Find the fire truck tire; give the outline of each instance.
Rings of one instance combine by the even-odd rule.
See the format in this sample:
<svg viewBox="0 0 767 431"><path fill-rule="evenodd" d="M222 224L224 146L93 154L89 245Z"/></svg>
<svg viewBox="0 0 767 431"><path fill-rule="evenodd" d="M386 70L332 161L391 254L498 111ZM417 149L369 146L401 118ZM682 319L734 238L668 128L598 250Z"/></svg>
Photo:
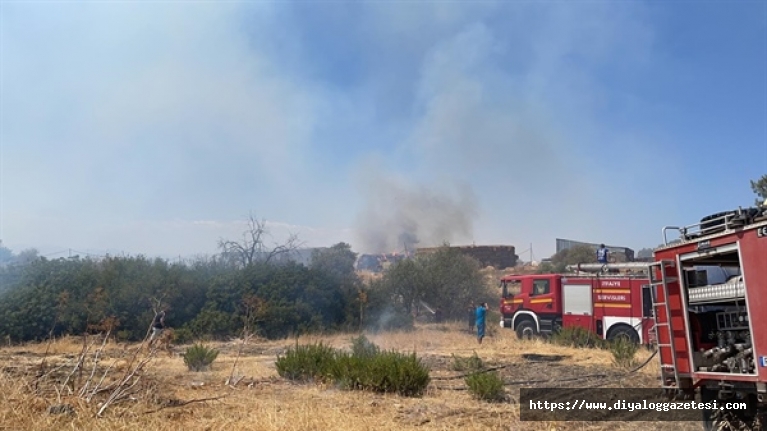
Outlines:
<svg viewBox="0 0 767 431"><path fill-rule="evenodd" d="M764 425L765 413L761 408L757 408L755 412L748 413L744 412L729 410L702 410L702 422L704 431L717 431L721 429L746 429L754 431L763 431L766 429ZM700 397L702 403L712 402L717 399L720 403L724 401L718 400L718 391L713 389L701 388ZM745 428L740 426L745 424Z"/></svg>
<svg viewBox="0 0 767 431"><path fill-rule="evenodd" d="M515 331L519 339L531 339L539 334L537 334L536 326L534 322L526 319L521 321L517 326Z"/></svg>
<svg viewBox="0 0 767 431"><path fill-rule="evenodd" d="M617 339L622 337L626 338L632 342L638 344L640 340L639 335L635 329L627 325L620 324L613 327L608 331L607 338L609 341L613 341Z"/></svg>
<svg viewBox="0 0 767 431"><path fill-rule="evenodd" d="M719 421L714 417L713 410L708 409L704 409L702 412L702 423L704 431L713 431L719 427ZM717 399L717 391L705 388L701 388L700 393L702 403L705 403L713 401Z"/></svg>

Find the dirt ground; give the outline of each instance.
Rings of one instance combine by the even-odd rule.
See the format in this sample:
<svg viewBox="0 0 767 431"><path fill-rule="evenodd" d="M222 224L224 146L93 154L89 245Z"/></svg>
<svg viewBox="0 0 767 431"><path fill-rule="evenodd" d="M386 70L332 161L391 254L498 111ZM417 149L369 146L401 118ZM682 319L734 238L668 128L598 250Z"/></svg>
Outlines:
<svg viewBox="0 0 767 431"><path fill-rule="evenodd" d="M93 372L94 356L100 346L95 342L84 356L82 339L61 339L49 345L45 343L0 348L0 430L48 430L71 429L108 430L128 429L157 430L473 430L701 430L701 424L693 422L520 422L519 417L519 389L523 387L546 387L594 388L599 387L656 388L658 384L657 364L655 359L636 372L614 366L609 351L560 347L539 340L519 341L509 329L493 328L481 346L472 335L459 324L421 325L412 333L365 334L382 348L416 352L431 369L432 380L425 395L418 398L345 391L313 384L298 384L279 378L274 363L277 356L296 343L322 342L338 348L348 348L353 334L304 337L278 341L250 340L246 345L240 340L208 343L221 351L210 372L189 372L181 356L185 346L175 346L171 355L160 351L146 362L141 378L126 396L110 404L101 417L95 415L109 401L110 390L95 393L88 401L88 394L107 385L98 381L118 381L130 373L144 353L136 354L137 345L124 346L109 343L100 350L97 371ZM454 356L469 357L476 353L487 367L497 367L504 380L508 400L499 404L475 400L467 390L461 372L453 371ZM651 356L649 351L641 351L636 358L641 361ZM82 371L72 372L82 356Z"/></svg>

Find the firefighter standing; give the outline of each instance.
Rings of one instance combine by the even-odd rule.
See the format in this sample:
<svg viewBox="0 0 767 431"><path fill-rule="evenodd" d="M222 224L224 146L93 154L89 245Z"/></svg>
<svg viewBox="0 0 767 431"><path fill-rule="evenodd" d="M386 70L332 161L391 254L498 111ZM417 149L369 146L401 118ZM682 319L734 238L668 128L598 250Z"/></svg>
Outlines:
<svg viewBox="0 0 767 431"><path fill-rule="evenodd" d="M485 335L485 328L487 307L487 303L482 303L476 310L476 316L477 338L480 345Z"/></svg>
<svg viewBox="0 0 767 431"><path fill-rule="evenodd" d="M605 246L604 244L600 244L600 248L596 251L597 256L597 260L599 263L606 264L608 263L608 257L609 251Z"/></svg>

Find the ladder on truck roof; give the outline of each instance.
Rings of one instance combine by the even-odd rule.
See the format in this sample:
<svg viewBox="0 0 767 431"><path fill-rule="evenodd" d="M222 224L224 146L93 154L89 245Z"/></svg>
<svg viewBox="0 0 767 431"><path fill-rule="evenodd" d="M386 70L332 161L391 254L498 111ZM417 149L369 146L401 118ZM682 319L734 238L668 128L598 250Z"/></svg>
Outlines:
<svg viewBox="0 0 767 431"><path fill-rule="evenodd" d="M673 330L671 326L671 313L668 306L668 302L669 292L668 285L678 280L678 278L668 276L665 269L676 265L670 260L661 260L661 261L650 263L649 278L653 309L655 339L658 350L661 371L661 384L663 389L680 388L680 381L677 366L676 350ZM670 363L664 360L664 349L669 349ZM668 336L668 342L664 344L661 334L662 327L666 329L662 332ZM674 380L674 384L669 384L667 377L671 374L669 371L673 372ZM662 299L658 299L657 287L662 288L663 295ZM659 268L660 276L659 280L655 278L655 268ZM660 321L661 312L666 321Z"/></svg>

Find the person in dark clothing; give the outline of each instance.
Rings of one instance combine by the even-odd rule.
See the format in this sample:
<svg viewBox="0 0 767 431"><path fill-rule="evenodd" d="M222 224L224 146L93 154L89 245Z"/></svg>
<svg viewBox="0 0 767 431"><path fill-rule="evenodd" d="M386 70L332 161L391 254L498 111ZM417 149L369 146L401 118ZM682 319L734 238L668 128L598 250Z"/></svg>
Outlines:
<svg viewBox="0 0 767 431"><path fill-rule="evenodd" d="M608 263L608 259L609 251L605 246L604 244L601 244L599 249L597 251L597 260L599 263L606 264Z"/></svg>
<svg viewBox="0 0 767 431"><path fill-rule="evenodd" d="M150 347L156 339L160 336L165 328L165 316L166 314L164 309L155 314L152 324L152 333L149 340Z"/></svg>
<svg viewBox="0 0 767 431"><path fill-rule="evenodd" d="M470 302L469 305L468 309L469 327L470 332L474 333L474 329L476 318L476 310L475 306L473 302Z"/></svg>
<svg viewBox="0 0 767 431"><path fill-rule="evenodd" d="M443 314L441 308L437 307L434 314L436 324L437 323L442 323L443 319Z"/></svg>

